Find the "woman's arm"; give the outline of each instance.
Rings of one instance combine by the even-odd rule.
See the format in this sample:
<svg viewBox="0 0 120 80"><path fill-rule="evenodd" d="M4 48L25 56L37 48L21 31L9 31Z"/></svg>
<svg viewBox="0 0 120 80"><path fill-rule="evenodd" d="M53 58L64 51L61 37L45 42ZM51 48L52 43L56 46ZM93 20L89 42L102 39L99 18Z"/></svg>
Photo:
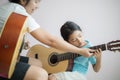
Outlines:
<svg viewBox="0 0 120 80"><path fill-rule="evenodd" d="M78 48L72 45L60 38L54 36L47 32L41 28L38 28L38 29L31 32L31 35L39 41L47 45L55 48L58 49L65 51L74 52L74 53L78 53L86 57L89 57L93 54L89 52L94 52L94 50L82 48Z"/></svg>

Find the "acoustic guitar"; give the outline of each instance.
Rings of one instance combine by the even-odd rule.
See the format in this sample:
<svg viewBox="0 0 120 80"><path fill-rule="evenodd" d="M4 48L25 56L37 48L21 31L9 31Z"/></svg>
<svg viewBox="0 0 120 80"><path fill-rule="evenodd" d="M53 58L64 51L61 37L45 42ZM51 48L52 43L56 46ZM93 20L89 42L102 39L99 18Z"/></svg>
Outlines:
<svg viewBox="0 0 120 80"><path fill-rule="evenodd" d="M19 54L19 50L20 50L23 38L23 36L26 31L25 20L26 22L27 17L23 15L13 12L14 13L11 13L6 22L4 25L4 26L0 34L0 77L9 78L11 78L12 74L13 74L14 70L17 60Z"/></svg>
<svg viewBox="0 0 120 80"><path fill-rule="evenodd" d="M49 74L52 73L54 73L64 71L71 71L72 69L73 64L72 63L73 59L79 56L82 56L76 53L66 52L62 51L52 48L45 47L41 45L37 44L33 46L29 49L27 56L29 57L36 58L42 61L43 67L43 68L47 70ZM96 49L101 48L102 51L108 50L113 51L120 51L120 40L115 40L117 41L112 41L106 44L97 45L97 46L90 47L90 49Z"/></svg>

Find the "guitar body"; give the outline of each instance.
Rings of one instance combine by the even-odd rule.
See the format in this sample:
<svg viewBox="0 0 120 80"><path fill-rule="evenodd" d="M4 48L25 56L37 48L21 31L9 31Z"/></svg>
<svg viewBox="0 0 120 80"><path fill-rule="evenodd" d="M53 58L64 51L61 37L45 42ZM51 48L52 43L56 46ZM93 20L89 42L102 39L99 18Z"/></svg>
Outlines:
<svg viewBox="0 0 120 80"><path fill-rule="evenodd" d="M20 47L21 47L22 39L23 41L23 36L26 31L25 27L23 27L26 19L26 16L25 16L18 14L17 14L13 12L12 14L11 12L11 14L6 22L6 25L5 23L4 27L1 32L0 41L0 75L1 77L10 78L12 75L14 71L15 66L17 61L18 56Z"/></svg>
<svg viewBox="0 0 120 80"><path fill-rule="evenodd" d="M53 48L49 48L39 45L35 45L33 46L32 46L28 52L27 56L30 57L34 58L38 58L42 63L44 69L47 70L48 73L54 73L64 71L68 70L67 69L69 64L69 60L65 60L61 62L56 62L56 58L57 57L54 57L54 53L55 55L60 54L61 54L64 52ZM54 61L51 60L52 56L55 58L55 59L52 60Z"/></svg>

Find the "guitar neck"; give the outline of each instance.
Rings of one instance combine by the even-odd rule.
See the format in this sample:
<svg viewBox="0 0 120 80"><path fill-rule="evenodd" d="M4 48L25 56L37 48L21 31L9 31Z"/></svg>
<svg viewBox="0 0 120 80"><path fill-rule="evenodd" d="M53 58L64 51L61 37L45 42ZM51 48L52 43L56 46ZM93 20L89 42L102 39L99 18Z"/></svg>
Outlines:
<svg viewBox="0 0 120 80"><path fill-rule="evenodd" d="M100 45L95 46L91 47L88 48L92 49L99 49L99 48L103 51L107 50L107 45L106 44L102 44Z"/></svg>
<svg viewBox="0 0 120 80"><path fill-rule="evenodd" d="M57 61L61 61L71 59L73 59L79 56L82 56L80 54L68 52L67 53L59 54L57 56L58 60L57 58ZM95 46L91 47L88 48L92 49L99 49L99 48L103 51L107 50L107 45L106 44L102 44L100 45Z"/></svg>

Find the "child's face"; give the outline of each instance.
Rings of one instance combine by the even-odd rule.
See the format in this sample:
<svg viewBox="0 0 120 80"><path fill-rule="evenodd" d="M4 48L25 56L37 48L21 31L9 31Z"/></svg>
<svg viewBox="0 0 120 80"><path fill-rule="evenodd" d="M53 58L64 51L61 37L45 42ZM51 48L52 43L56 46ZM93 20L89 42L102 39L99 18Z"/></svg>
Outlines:
<svg viewBox="0 0 120 80"><path fill-rule="evenodd" d="M26 9L27 13L31 14L38 8L40 1L41 0L30 0L30 2L26 5L25 6L26 2L27 1L23 1L23 3L22 4L25 9Z"/></svg>
<svg viewBox="0 0 120 80"><path fill-rule="evenodd" d="M85 45L85 40L83 38L82 32L78 30L74 31L69 37L69 38L68 42L77 47L81 47Z"/></svg>

